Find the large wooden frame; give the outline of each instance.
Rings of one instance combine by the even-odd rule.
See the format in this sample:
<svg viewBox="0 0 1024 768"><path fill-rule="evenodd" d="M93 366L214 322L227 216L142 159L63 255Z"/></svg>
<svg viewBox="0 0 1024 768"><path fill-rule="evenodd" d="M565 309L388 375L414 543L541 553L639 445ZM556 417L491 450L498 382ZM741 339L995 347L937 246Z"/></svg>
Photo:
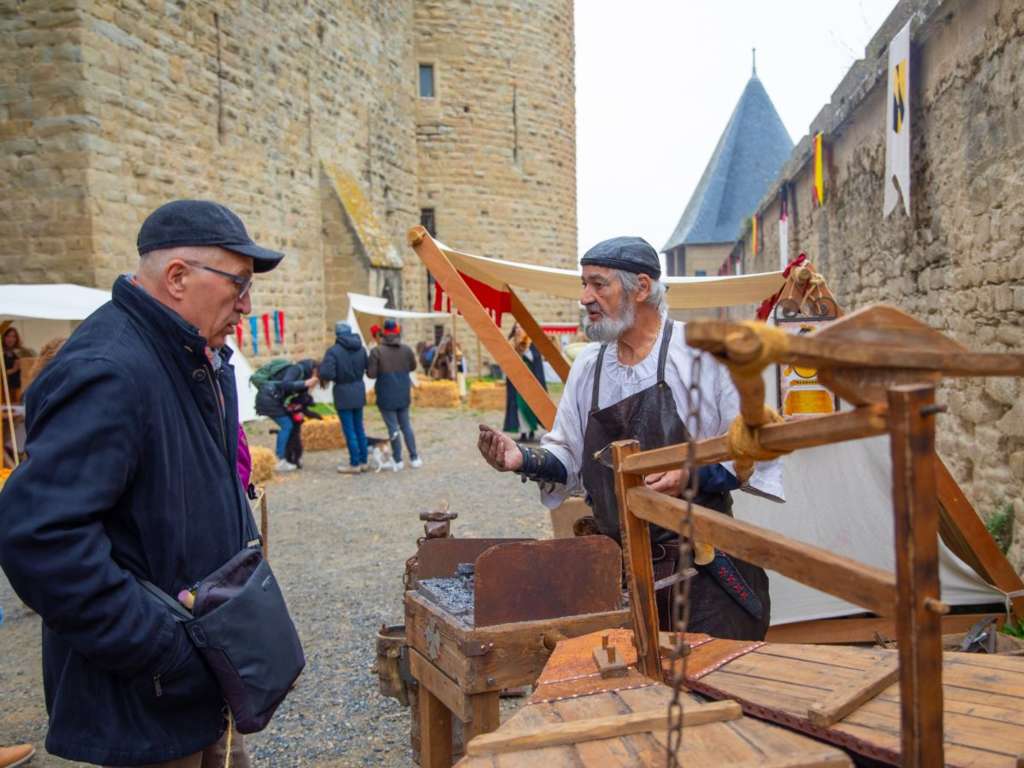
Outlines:
<svg viewBox="0 0 1024 768"><path fill-rule="evenodd" d="M408 241L433 276L437 280L545 427L550 430L554 420L555 405L470 290L442 250L422 226L409 230ZM939 531L944 543L988 582L1007 594L1024 590L1024 581L999 549L981 519L939 457L935 456L935 484L939 507ZM823 418L816 418L761 428L761 441L765 447L795 449L883 434L888 431L887 408L879 403ZM896 633L892 618L849 618L824 619L770 630L770 636L784 636L787 642L854 642L872 639L875 632L891 637ZM568 376L569 364L550 340L510 286L512 313L564 381ZM670 446L628 458L629 470L659 471L680 466L686 447ZM715 463L729 458L724 437L698 443L698 463ZM989 614L973 613L943 618L952 631L958 631ZM1011 599L1014 614L1024 618L1024 596ZM799 276L795 271L786 287L796 286ZM936 354L923 352L923 356L934 362ZM903 362L903 354L893 358Z"/></svg>
<svg viewBox="0 0 1024 768"><path fill-rule="evenodd" d="M899 659L902 765L916 768L944 763L941 619L950 609L940 601L938 570L940 507L937 477L942 475L935 452L935 415L945 409L934 404L936 380L946 372L1018 374L1024 365L1024 355L979 355L985 366L970 367L971 353L956 351L943 359L931 351L931 370L923 364L902 368L891 361L901 359L892 343L905 328L878 327L876 341L857 350L858 361L848 361L849 350L833 355L830 341L815 339L787 347L769 327L695 322L687 327L687 341L713 353L729 366L741 398L740 417L759 445L785 451L878 434L881 425L891 438L896 576L755 526L650 490L639 482L645 473L680 466L689 451L684 444L641 453L637 440L613 443L613 459L625 561L631 568L628 580L634 626L638 638L656 636L658 624L652 609L654 585L650 569L632 567L638 556L632 549L645 546L640 529L651 523L680 533L734 556L773 569L800 582L895 619ZM758 380L763 366L809 354L817 355L815 364L827 370L829 381L870 382L859 390L862 405L851 413L829 415L806 421L767 426L761 388L742 385ZM717 438L698 442L693 452L699 465L737 455L739 443ZM646 648L638 641L638 666L646 676L661 679L663 669L658 644ZM864 328L871 321L867 311L845 321L847 328ZM885 402L879 402L877 381L894 382L885 386ZM874 360L869 355L879 345L888 347ZM887 310L881 307L872 317L886 319ZM861 357L868 361L863 371L857 364ZM906 383L920 376L922 383Z"/></svg>
<svg viewBox="0 0 1024 768"><path fill-rule="evenodd" d="M411 229L408 235L408 241L433 277L438 282L531 409L543 426L549 430L553 427L556 409L555 404L513 347L491 318L486 310L425 228L419 226ZM512 314L523 327L542 354L565 381L570 366L558 349L546 336L516 293L512 292Z"/></svg>

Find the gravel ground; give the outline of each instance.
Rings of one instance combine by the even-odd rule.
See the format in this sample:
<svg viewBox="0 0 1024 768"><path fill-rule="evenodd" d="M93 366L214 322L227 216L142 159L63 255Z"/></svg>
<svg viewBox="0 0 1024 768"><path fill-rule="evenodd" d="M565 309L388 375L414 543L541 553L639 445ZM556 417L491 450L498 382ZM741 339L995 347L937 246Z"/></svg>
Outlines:
<svg viewBox="0 0 1024 768"><path fill-rule="evenodd" d="M412 418L424 465L422 469L356 476L337 475L335 468L341 458L336 452L306 453L304 469L267 485L270 514L270 560L284 589L307 654L307 667L299 683L265 731L247 739L254 766L411 766L408 709L378 694L376 677L370 671L375 655L375 634L382 623L402 623L402 573L423 527L417 515L445 499L459 515L452 528L457 537L549 537L551 524L533 485L494 473L476 453L476 424L482 420L500 426L500 414L438 409L416 409ZM40 668L40 629L38 617L22 605L0 573L0 603L7 615L0 629L0 744L30 741L38 746L33 768L75 765L43 753L46 724ZM375 408L368 408L367 432L371 435L387 434ZM250 437L255 444L271 445L264 426Z"/></svg>

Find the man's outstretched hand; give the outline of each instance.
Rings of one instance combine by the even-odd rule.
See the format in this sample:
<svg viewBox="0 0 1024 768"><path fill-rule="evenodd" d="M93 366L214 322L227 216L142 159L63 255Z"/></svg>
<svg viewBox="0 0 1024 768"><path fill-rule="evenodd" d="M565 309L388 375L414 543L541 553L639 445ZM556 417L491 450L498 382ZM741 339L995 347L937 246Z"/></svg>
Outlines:
<svg viewBox="0 0 1024 768"><path fill-rule="evenodd" d="M478 447L481 454L490 465L500 471L517 471L522 468L523 460L522 454L518 446L509 436L486 425L480 424L479 428Z"/></svg>

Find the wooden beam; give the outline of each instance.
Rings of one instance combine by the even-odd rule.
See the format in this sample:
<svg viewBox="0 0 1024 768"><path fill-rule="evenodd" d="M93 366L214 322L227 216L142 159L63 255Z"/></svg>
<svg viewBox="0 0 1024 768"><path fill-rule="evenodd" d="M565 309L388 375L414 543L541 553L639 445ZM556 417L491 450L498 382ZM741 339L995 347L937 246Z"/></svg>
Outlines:
<svg viewBox="0 0 1024 768"><path fill-rule="evenodd" d="M420 724L420 768L452 768L452 739L451 712L437 696L426 685L419 685L418 690L418 697Z"/></svg>
<svg viewBox="0 0 1024 768"><path fill-rule="evenodd" d="M504 733L499 732L478 737L467 743L467 755L476 756L575 744L601 739L607 739L654 731L660 732L668 729L667 707L660 707L655 710L569 721L541 726L532 730ZM736 701L726 700L683 708L682 718L684 727L691 727L708 723L735 720L743 716L741 707Z"/></svg>
<svg viewBox="0 0 1024 768"><path fill-rule="evenodd" d="M639 451L639 442L635 440L615 441L611 445L623 558L630 598L630 608L633 620L634 638L637 649L639 671L646 676L660 681L663 675L658 638L659 624L654 585L651 538L648 524L636 516L630 506L629 493L640 489L644 480L638 475L628 475L619 470L627 457Z"/></svg>
<svg viewBox="0 0 1024 768"><path fill-rule="evenodd" d="M872 328L859 344L840 343L824 331L806 336L790 335L785 345L773 350L765 359L766 363L790 363L802 366L826 369L839 367L909 369L940 372L947 376L1024 376L1024 354L974 353L952 349L929 348L925 345L907 346L907 335L911 327L896 327L892 321L894 314L904 314L887 307L874 306L849 315L829 326L838 330L842 324L862 323L873 312L881 318L878 327ZM742 364L744 354L753 360L760 355L763 342L758 337L778 330L770 326L760 329L734 322L702 320L686 323L686 339L688 344ZM738 350L741 354L736 359L732 350ZM933 331L939 338L944 338L939 332ZM914 324L923 325L907 317Z"/></svg>
<svg viewBox="0 0 1024 768"><path fill-rule="evenodd" d="M936 491L940 507L939 529L943 540L952 551L968 563L984 579L1004 592L1009 593L1024 589L1024 581L1001 551L977 513L941 459L935 456L935 475ZM1024 617L1024 597L1011 598L1014 613L1019 617Z"/></svg>
<svg viewBox="0 0 1024 768"><path fill-rule="evenodd" d="M892 462L897 584L897 605L896 624L900 672L901 744L901 764L907 768L923 768L944 765L943 724L942 654L939 616L925 605L928 599L939 600L938 555L938 506L936 496L934 438L934 387L930 385L896 387L889 391L889 412Z"/></svg>
<svg viewBox="0 0 1024 768"><path fill-rule="evenodd" d="M774 643L846 644L857 643L873 643L877 635L890 640L896 637L895 622L891 617L852 617L811 620L771 626L765 640ZM940 616L941 634L966 633L979 619L994 618L1000 623L1004 618L1003 614L983 613L968 613Z"/></svg>
<svg viewBox="0 0 1024 768"><path fill-rule="evenodd" d="M808 719L817 727L828 728L844 718L865 703L899 680L899 668L897 660L893 659L882 662L877 669L867 671L855 687L847 690L836 690L822 701L811 705L808 709Z"/></svg>
<svg viewBox="0 0 1024 768"><path fill-rule="evenodd" d="M455 268L422 225L409 230L408 241L424 264L451 299L453 304L463 315L470 326L545 428L549 430L553 427L556 410L556 406L525 363L493 321L483 306Z"/></svg>
<svg viewBox="0 0 1024 768"><path fill-rule="evenodd" d="M511 311L516 320L537 347L543 357L552 367L563 383L568 379L570 364L565 358L558 347L546 334L514 290L509 285L508 290L510 294Z"/></svg>
<svg viewBox="0 0 1024 768"><path fill-rule="evenodd" d="M466 742L478 736L496 731L500 724L500 691L495 691L476 694L469 697L472 718L469 722L464 722L464 738Z"/></svg>
<svg viewBox="0 0 1024 768"><path fill-rule="evenodd" d="M772 450L793 450L841 442L882 434L888 429L885 417L886 407L882 405L868 405L851 411L805 418L784 423L764 426L758 432L761 445ZM622 470L628 473L645 474L679 468L686 459L687 445L684 443L631 454L624 462ZM696 462L701 465L723 462L731 458L727 437L723 436L697 441L696 446Z"/></svg>
<svg viewBox="0 0 1024 768"><path fill-rule="evenodd" d="M460 688L456 682L451 679L415 649L409 647L410 672L421 688L426 687L443 703L446 708L463 722L470 722L473 718L473 711L469 698Z"/></svg>
<svg viewBox="0 0 1024 768"><path fill-rule="evenodd" d="M710 509L694 505L693 536L699 541L706 542L731 555L776 571L795 580L863 607L879 615L892 616L896 608L896 583L892 574L806 543L793 540L771 530L740 521ZM632 516L671 530L679 531L686 507L684 500L669 497L644 487L633 487L626 494Z"/></svg>

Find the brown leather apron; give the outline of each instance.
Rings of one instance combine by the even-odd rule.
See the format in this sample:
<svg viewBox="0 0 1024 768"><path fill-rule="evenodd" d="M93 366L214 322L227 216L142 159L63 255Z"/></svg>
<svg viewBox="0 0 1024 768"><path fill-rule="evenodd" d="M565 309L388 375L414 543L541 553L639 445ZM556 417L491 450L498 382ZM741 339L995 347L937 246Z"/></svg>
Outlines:
<svg viewBox="0 0 1024 768"><path fill-rule="evenodd" d="M689 441L688 430L679 416L671 389L665 381L665 369L674 323L667 318L658 355L657 382L650 387L604 408L599 408L600 376L607 344L601 347L595 366L591 405L584 437L582 479L599 531L620 542L619 517L612 470L593 457L615 440L638 439L641 451ZM768 627L770 612L767 576L762 568L732 558L732 563L762 603L763 613L759 620L741 607L706 569L700 568L691 581L689 631L707 633L716 637L736 639L762 639ZM678 552L677 533L652 525L651 532L656 579L674 573ZM697 495L696 503L731 516L731 496L727 491ZM663 629L668 629L670 622L671 587L657 592L659 619Z"/></svg>

